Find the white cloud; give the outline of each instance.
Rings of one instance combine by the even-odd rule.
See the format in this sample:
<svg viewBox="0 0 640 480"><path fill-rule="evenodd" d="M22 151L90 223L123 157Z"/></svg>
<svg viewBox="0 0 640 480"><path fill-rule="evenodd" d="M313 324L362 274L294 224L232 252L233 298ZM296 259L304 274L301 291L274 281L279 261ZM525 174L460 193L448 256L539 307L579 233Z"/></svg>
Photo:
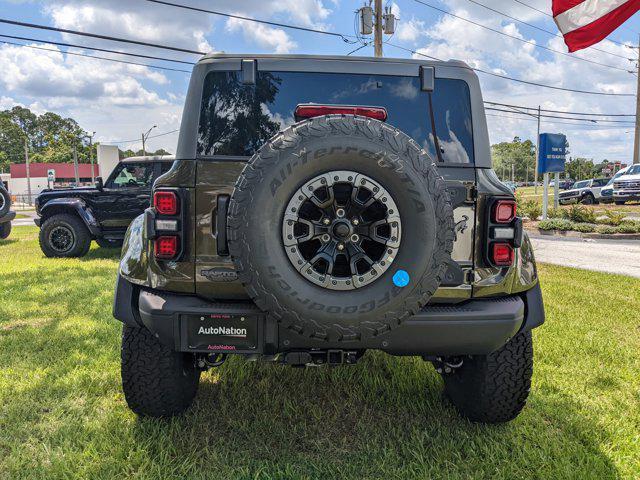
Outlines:
<svg viewBox="0 0 640 480"><path fill-rule="evenodd" d="M260 24L241 20L234 18L230 18L227 22L227 31L234 33L241 32L247 40L254 42L258 47L280 54L286 54L298 46L283 29L270 27Z"/></svg>
<svg viewBox="0 0 640 480"><path fill-rule="evenodd" d="M396 35L397 39L401 41L412 42L412 43L416 41L427 33L427 27L425 22L414 18L407 21L401 20L398 24Z"/></svg>

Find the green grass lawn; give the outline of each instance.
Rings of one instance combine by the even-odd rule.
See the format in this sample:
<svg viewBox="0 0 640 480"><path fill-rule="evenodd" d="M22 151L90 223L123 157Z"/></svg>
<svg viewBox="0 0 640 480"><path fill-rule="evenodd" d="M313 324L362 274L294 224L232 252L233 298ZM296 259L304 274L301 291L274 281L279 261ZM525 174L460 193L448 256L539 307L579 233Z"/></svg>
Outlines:
<svg viewBox="0 0 640 480"><path fill-rule="evenodd" d="M137 418L127 409L120 386L119 359L120 324L111 318L112 289L119 252L94 248L85 259L57 260L44 258L37 245L36 227L16 227L9 241L0 242L0 479L114 478L291 479L437 478L456 479L578 479L639 478L640 466L640 279L542 265L540 269L548 322L534 333L535 371L529 404L514 422L500 426L474 425L460 418L442 396L442 382L431 366L419 360L368 353L356 367L297 370L283 366L251 364L236 359L203 376L195 406L184 416L168 421Z"/></svg>

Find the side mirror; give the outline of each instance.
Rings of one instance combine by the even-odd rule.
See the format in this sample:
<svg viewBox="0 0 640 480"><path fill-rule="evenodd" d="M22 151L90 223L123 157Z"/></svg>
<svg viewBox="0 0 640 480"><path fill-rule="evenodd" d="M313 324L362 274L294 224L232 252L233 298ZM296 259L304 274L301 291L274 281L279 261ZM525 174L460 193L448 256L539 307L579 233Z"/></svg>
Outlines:
<svg viewBox="0 0 640 480"><path fill-rule="evenodd" d="M104 189L104 186L102 177L96 177L95 181L95 185L98 190L101 191Z"/></svg>

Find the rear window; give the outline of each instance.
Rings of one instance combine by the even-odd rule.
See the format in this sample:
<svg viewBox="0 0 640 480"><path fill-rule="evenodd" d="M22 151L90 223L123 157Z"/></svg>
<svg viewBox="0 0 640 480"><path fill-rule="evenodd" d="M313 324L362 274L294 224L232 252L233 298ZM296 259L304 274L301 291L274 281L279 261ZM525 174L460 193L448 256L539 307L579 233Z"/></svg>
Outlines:
<svg viewBox="0 0 640 480"><path fill-rule="evenodd" d="M429 93L421 91L418 77L375 75L296 72L258 72L255 86L242 84L239 72L211 72L206 76L200 115L197 152L199 156L227 155L238 156L250 156L269 138L295 122L293 115L297 105L303 103L382 106L389 112L387 122L405 132L429 152L436 161L464 164L473 163L473 144L469 87L463 80L436 79L435 89L432 95L434 130L431 120ZM441 154L437 158L434 131Z"/></svg>

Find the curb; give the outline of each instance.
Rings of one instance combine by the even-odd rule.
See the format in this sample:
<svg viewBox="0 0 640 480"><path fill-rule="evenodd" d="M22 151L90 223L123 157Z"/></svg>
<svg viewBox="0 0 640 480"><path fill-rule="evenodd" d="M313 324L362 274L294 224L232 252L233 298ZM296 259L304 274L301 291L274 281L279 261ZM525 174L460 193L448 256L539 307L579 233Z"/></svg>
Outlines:
<svg viewBox="0 0 640 480"><path fill-rule="evenodd" d="M525 228L526 231L532 233L543 236L554 236L568 238L602 239L605 240L640 240L640 234L612 234L590 233L586 233L574 231L548 230L543 230L536 228Z"/></svg>

